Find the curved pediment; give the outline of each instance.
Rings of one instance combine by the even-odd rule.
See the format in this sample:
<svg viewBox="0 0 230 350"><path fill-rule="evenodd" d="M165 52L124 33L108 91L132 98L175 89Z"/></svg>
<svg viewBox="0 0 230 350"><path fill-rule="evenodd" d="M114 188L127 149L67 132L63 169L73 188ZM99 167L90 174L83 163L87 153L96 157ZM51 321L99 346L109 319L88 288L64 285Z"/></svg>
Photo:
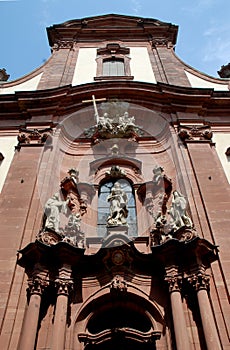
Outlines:
<svg viewBox="0 0 230 350"><path fill-rule="evenodd" d="M79 41L91 38L93 32L94 38L107 39L111 40L114 39L120 40L119 39L137 40L137 38L146 38L150 35L155 38L160 39L166 39L174 45L177 38L178 26L167 23L154 19L114 14L105 15L90 17L68 21L61 24L54 25L51 27L47 28L49 43L51 47L59 41Z"/></svg>

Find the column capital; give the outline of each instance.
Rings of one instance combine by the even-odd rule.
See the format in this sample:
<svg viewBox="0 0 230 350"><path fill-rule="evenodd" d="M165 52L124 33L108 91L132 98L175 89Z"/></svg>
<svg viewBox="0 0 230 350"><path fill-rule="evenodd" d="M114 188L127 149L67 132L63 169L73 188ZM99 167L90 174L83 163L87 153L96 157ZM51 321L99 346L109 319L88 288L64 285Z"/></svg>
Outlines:
<svg viewBox="0 0 230 350"><path fill-rule="evenodd" d="M175 292L181 292L182 282L182 276L178 274L176 275L166 275L165 280L168 284L170 293Z"/></svg>
<svg viewBox="0 0 230 350"><path fill-rule="evenodd" d="M28 289L31 296L33 294L42 295L43 292L45 288L49 285L49 281L40 277L33 277L28 279Z"/></svg>
<svg viewBox="0 0 230 350"><path fill-rule="evenodd" d="M74 283L72 279L57 278L55 281L55 286L57 289L57 294L60 295L64 295L69 296L70 293L73 289L73 285Z"/></svg>
<svg viewBox="0 0 230 350"><path fill-rule="evenodd" d="M200 272L196 274L194 274L192 275L187 278L188 282L194 287L196 291L203 290L208 290L209 288L210 276L207 274Z"/></svg>

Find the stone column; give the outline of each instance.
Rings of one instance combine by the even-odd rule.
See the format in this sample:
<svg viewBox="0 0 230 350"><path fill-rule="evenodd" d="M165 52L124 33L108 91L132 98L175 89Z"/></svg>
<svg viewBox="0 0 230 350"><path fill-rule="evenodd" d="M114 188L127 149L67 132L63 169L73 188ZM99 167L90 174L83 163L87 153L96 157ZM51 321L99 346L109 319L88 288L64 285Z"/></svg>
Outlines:
<svg viewBox="0 0 230 350"><path fill-rule="evenodd" d="M67 318L68 302L70 290L72 289L73 285L73 281L70 279L58 278L55 282L57 289L57 297L55 313L53 332L52 346L51 349L54 350L64 350L65 342L65 337Z"/></svg>
<svg viewBox="0 0 230 350"><path fill-rule="evenodd" d="M185 318L183 308L181 296L181 289L182 277L179 275L173 275L171 276L169 275L164 279L168 282L170 295L171 305L173 320L176 343L177 350L190 350L190 345L187 330Z"/></svg>
<svg viewBox="0 0 230 350"><path fill-rule="evenodd" d="M200 312L204 335L206 343L207 350L220 350L222 349L217 331L217 330L210 303L208 295L209 281L209 275L202 273L198 273L187 279L193 285L197 292L197 296Z"/></svg>
<svg viewBox="0 0 230 350"><path fill-rule="evenodd" d="M18 350L34 350L35 343L37 332L39 315L40 311L41 298L44 288L48 285L48 281L37 277L31 279L28 281L30 296L28 307L26 311L22 329L21 336L19 342Z"/></svg>

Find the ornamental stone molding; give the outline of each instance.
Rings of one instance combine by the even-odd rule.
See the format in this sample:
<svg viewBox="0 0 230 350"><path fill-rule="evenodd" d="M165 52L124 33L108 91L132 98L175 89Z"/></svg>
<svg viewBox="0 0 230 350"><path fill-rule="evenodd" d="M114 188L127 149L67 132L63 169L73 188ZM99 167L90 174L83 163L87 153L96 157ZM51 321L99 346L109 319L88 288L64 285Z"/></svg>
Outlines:
<svg viewBox="0 0 230 350"><path fill-rule="evenodd" d="M57 295L62 295L69 296L70 292L74 289L73 288L74 283L72 279L57 278L55 281L55 286L57 290Z"/></svg>
<svg viewBox="0 0 230 350"><path fill-rule="evenodd" d="M211 142L212 140L213 133L212 132L210 126L206 125L180 125L178 128L178 135L183 142L192 141L207 141Z"/></svg>
<svg viewBox="0 0 230 350"><path fill-rule="evenodd" d="M119 166L117 165L113 165L108 172L107 170L105 174L106 176L110 176L112 178L120 178L126 176L126 171Z"/></svg>
<svg viewBox="0 0 230 350"><path fill-rule="evenodd" d="M20 128L19 131L18 138L17 136L18 142L18 146L17 144L16 148L18 151L23 146L44 145L46 145L45 144L50 146L52 143L52 129L50 126L49 128L39 129Z"/></svg>
<svg viewBox="0 0 230 350"><path fill-rule="evenodd" d="M96 334L92 334L88 332L86 333L80 333L78 334L78 338L81 343L93 345L101 344L105 343L110 340L117 339L121 339L124 341L127 337L127 339L132 340L144 345L149 344L152 346L153 343L161 337L161 332L156 330L151 330L147 332L143 332L138 330L127 327L118 328L108 329L100 332Z"/></svg>
<svg viewBox="0 0 230 350"><path fill-rule="evenodd" d="M154 38L150 40L150 42L152 46L152 48L160 47L173 48L174 46L171 41L170 39L166 38Z"/></svg>
<svg viewBox="0 0 230 350"><path fill-rule="evenodd" d="M28 279L28 290L30 295L35 294L42 295L43 292L45 288L49 285L49 281L46 279L45 279L38 277L33 277Z"/></svg>
<svg viewBox="0 0 230 350"><path fill-rule="evenodd" d="M57 43L56 41L52 47L52 51L58 51L60 49L73 49L74 47L75 41L71 40L70 41L66 41L58 40Z"/></svg>
<svg viewBox="0 0 230 350"><path fill-rule="evenodd" d="M57 243L62 241L63 237L55 232L51 230L45 229L42 230L42 231L37 234L36 239L46 245L51 246L57 244Z"/></svg>
<svg viewBox="0 0 230 350"><path fill-rule="evenodd" d="M195 274L192 275L187 278L188 282L194 287L196 291L203 290L209 290L210 282L210 277L209 275L204 273L205 272L197 272L199 273Z"/></svg>
<svg viewBox="0 0 230 350"><path fill-rule="evenodd" d="M221 78L230 78L230 61L228 64L224 65L222 65L220 70L217 72Z"/></svg>
<svg viewBox="0 0 230 350"><path fill-rule="evenodd" d="M108 43L105 47L97 49L97 54L100 55L118 55L118 54L122 55L126 55L130 53L130 49L126 47L120 46L120 44L118 43Z"/></svg>
<svg viewBox="0 0 230 350"><path fill-rule="evenodd" d="M181 275L177 274L175 275L166 275L165 280L168 284L169 290L170 293L177 292L181 292L182 284L182 280L183 280Z"/></svg>
<svg viewBox="0 0 230 350"><path fill-rule="evenodd" d="M123 292L123 293L127 291L127 284L123 276L119 275L116 275L113 279L110 285L110 292L112 293L116 292L120 293Z"/></svg>
<svg viewBox="0 0 230 350"><path fill-rule="evenodd" d="M9 79L10 75L8 74L7 73L5 68L1 68L3 69L0 69L0 83L3 82L5 82Z"/></svg>

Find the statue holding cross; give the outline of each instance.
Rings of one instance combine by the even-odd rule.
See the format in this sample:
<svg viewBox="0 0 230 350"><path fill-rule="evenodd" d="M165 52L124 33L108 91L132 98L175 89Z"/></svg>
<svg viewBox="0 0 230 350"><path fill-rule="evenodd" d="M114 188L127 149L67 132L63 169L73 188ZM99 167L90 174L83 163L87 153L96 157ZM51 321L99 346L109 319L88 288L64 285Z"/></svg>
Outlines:
<svg viewBox="0 0 230 350"><path fill-rule="evenodd" d="M94 109L94 113L96 121L96 124L100 123L99 122L99 117L100 119L99 114L97 108L96 102L99 102L106 101L106 98L96 99L94 94L93 96L92 94L92 99L90 100L83 100L82 103L86 103L93 102Z"/></svg>
<svg viewBox="0 0 230 350"><path fill-rule="evenodd" d="M142 134L140 128L135 123L135 117L129 117L129 113L127 111L128 105L129 104L121 101L110 101L104 105L103 103L102 110L104 111L102 115L99 115L96 102L106 101L106 98L96 99L94 95L92 95L92 99L81 101L84 103L93 103L94 111L94 115L96 120L96 124L85 130L85 136L93 139L93 142L98 142L99 139L104 139L120 137L124 137L128 138L132 137L134 139L138 136Z"/></svg>
<svg viewBox="0 0 230 350"><path fill-rule="evenodd" d="M110 116L105 112L101 117L99 114L97 108L96 102L99 102L106 101L106 98L96 99L94 95L92 95L92 100L87 100L81 101L84 103L93 102L95 119L96 119L96 124L99 130L102 131L107 131L112 132L113 128L112 122L114 121L108 117Z"/></svg>

